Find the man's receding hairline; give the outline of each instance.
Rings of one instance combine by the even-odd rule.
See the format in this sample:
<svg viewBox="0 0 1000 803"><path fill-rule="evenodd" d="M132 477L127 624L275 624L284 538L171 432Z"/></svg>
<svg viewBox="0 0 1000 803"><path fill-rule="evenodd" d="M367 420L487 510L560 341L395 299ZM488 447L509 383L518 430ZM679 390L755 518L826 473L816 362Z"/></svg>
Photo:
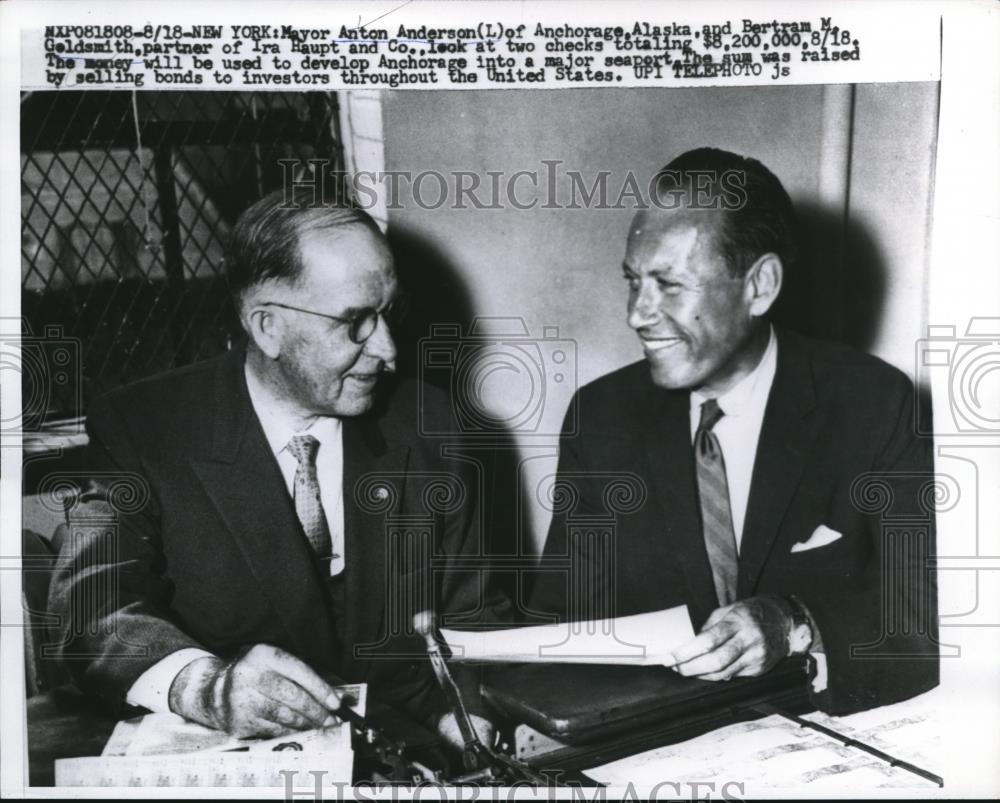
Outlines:
<svg viewBox="0 0 1000 803"><path fill-rule="evenodd" d="M724 243L725 234L724 230L725 218L721 216L726 210L689 209L685 206L675 209L654 209L640 210L633 219L628 236L629 240L638 236L661 237L671 229L668 225L649 226L640 221L640 216L658 215L660 220L679 219L674 213L685 212L716 212L716 216L703 218L685 216L676 224L678 233L686 229L692 229L696 235L691 245L692 253L699 251L705 253L718 260L730 274L736 275L725 252Z"/></svg>
<svg viewBox="0 0 1000 803"><path fill-rule="evenodd" d="M317 235L328 235L334 242L352 233L356 232L367 236L367 241L385 257L387 262L386 266L396 278L395 260L387 239L384 233L376 227L372 227L362 220L357 220L332 225L327 227L313 227L297 232L294 245L296 252L295 256L298 267L298 271L291 279L292 286L299 286L307 270L303 260L303 246L307 237L313 237Z"/></svg>
<svg viewBox="0 0 1000 803"><path fill-rule="evenodd" d="M248 296L271 283L282 284L289 287L302 287L307 267L303 262L302 246L307 237L323 234L335 240L354 231L368 234L372 241L380 246L388 258L388 267L395 276L396 272L393 255L386 236L373 221L371 225L363 218L332 220L332 215L324 215L318 210L303 210L302 214L295 216L290 230L293 235L291 246L294 250L294 257L297 269L292 276L272 276L249 282L240 292L239 304L242 308Z"/></svg>
<svg viewBox="0 0 1000 803"><path fill-rule="evenodd" d="M674 209L646 209L638 211L630 223L629 232L629 237L644 234L662 233L672 226L681 226L686 225L696 229L700 232L707 229L710 235L714 235L724 224L725 218L721 216L726 210L690 208L685 206ZM709 213L708 217L700 217L693 213Z"/></svg>
<svg viewBox="0 0 1000 803"><path fill-rule="evenodd" d="M352 219L333 221L328 217L317 217L314 221L307 218L294 226L296 237L296 245L300 246L305 237L316 234L328 234L335 239L357 230L368 234L374 239L388 248L388 242L386 236L379 228L362 219Z"/></svg>

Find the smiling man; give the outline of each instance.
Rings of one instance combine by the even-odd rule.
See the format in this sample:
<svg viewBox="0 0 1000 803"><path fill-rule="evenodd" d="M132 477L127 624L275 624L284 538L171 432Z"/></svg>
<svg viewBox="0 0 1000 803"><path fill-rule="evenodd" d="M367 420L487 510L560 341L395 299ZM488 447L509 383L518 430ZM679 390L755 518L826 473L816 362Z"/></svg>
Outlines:
<svg viewBox="0 0 1000 803"><path fill-rule="evenodd" d="M573 619L632 614L686 604L699 634L674 652L674 669L683 675L716 681L763 674L786 657L807 654L815 705L834 713L846 713L914 695L938 683L935 584L930 562L934 549L933 510L925 493L933 478L930 443L914 435L913 386L903 374L875 358L833 343L814 341L773 326L768 318L795 259L793 205L780 182L761 162L706 147L680 156L660 171L652 204L631 221L622 268L627 288L628 324L638 336L646 357L579 390L566 421L580 423L577 434L568 428L561 441L559 471L562 482L575 485L575 508L555 512L543 558L571 558L581 578L554 571L541 572L529 607ZM606 483L626 474L643 482L645 503L616 519L611 548L587 536L585 522L605 513ZM889 495L886 506L871 505L864 489L876 485ZM904 532L883 527L891 518L908 522Z"/></svg>
<svg viewBox="0 0 1000 803"><path fill-rule="evenodd" d="M347 205L309 206L275 192L248 209L234 227L226 258L227 276L247 343L219 358L141 381L93 402L88 414L89 460L94 482L114 501L116 488L134 488L136 504L117 508L117 528L110 534L85 530L68 544L53 584L49 608L60 617L61 653L80 686L120 710L124 704L175 714L241 736L274 735L328 724L340 703L334 684L365 681L370 685L370 703L389 703L457 742L458 733L407 617L430 605L442 613L473 615L483 608L485 585L477 573L456 568L455 560L480 553L477 484L464 465L442 457L441 442L422 439L416 430L418 390L411 381L381 388L394 369L396 350L391 325L400 294L387 241L367 213ZM425 387L421 415L446 431L451 417L440 395ZM429 482L451 487L456 503L427 510ZM390 524L396 519L431 523L401 531Z"/></svg>

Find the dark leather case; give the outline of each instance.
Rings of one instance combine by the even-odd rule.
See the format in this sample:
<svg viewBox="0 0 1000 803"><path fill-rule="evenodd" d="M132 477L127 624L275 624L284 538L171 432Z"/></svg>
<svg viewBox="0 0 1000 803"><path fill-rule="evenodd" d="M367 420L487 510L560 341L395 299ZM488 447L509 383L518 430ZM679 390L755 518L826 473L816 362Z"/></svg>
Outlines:
<svg viewBox="0 0 1000 803"><path fill-rule="evenodd" d="M713 682L684 677L667 668L594 665L538 664L510 665L494 668L486 673L482 689L487 702L515 723L527 725L566 744L573 745L605 740L619 733L663 729L673 723L681 724L708 715L716 728L726 720L746 719L745 709L756 702L783 702L801 711L807 699L804 659L788 659L762 677Z"/></svg>

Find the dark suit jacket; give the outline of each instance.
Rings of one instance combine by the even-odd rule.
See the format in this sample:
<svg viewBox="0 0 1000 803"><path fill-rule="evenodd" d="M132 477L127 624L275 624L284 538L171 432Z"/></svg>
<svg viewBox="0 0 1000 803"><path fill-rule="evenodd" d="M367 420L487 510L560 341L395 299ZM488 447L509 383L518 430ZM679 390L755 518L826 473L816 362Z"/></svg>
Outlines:
<svg viewBox="0 0 1000 803"><path fill-rule="evenodd" d="M76 532L69 539L53 583L49 608L62 617L61 652L80 685L118 707L138 675L174 650L197 645L225 658L256 642L285 648L317 669L350 681L368 681L372 698L394 704L429 723L445 706L430 671L422 640L412 635L409 618L415 610L434 603L439 612L475 620L486 603L479 571L455 568L456 558L481 555L477 480L467 464L441 458L441 440L418 437L418 408L436 432L446 431L450 415L433 389L402 381L385 404L362 417L343 419L344 495L347 567L342 639L336 639L327 584L303 533L279 469L252 408L245 383L242 351L152 378L110 394L91 405L88 418L90 469L121 511L109 527L94 526L94 509L78 510ZM138 484L135 498L123 491Z"/></svg>
<svg viewBox="0 0 1000 803"><path fill-rule="evenodd" d="M903 374L875 358L841 346L813 341L779 330L777 371L767 404L757 450L739 560L738 598L767 593L794 594L806 604L821 633L828 662L829 686L814 702L831 713L844 713L906 698L936 685L938 676L935 581L928 563L934 546L931 443L915 436L913 386ZM567 615L567 576L577 594L572 616L627 615L687 603L697 630L717 604L701 528L689 417L689 392L663 390L653 385L645 360L601 378L580 390L572 403L561 444L556 510L545 547L542 565L529 606L534 612ZM795 542L804 542L822 524L844 536L821 548L792 552Z"/></svg>

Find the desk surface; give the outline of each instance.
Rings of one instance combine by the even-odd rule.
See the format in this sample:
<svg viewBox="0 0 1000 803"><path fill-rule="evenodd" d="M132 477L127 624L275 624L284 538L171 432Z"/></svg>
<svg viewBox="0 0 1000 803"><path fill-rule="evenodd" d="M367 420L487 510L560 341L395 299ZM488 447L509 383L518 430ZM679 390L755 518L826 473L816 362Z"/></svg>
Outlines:
<svg viewBox="0 0 1000 803"><path fill-rule="evenodd" d="M793 791L808 797L877 795L907 790L937 790L937 785L805 727L801 727L778 716L730 725L698 737L584 770L594 780L613 786L648 790L659 783L680 784L680 793L672 786L663 788L683 797L692 792L692 784L715 783L713 798L723 793L722 784L738 784L729 788L729 794L746 800L782 790ZM941 776L937 763L941 758L941 695L935 690L908 701L836 719L816 711L803 717Z"/></svg>
<svg viewBox="0 0 1000 803"><path fill-rule="evenodd" d="M650 788L660 782L682 784L681 796L691 791L685 784L715 781L717 794L724 782L743 784L729 791L743 798L760 797L763 790L797 790L810 796L911 789L936 788L928 782L784 720L770 717L756 721L728 726L686 741L652 750L586 770L598 782L620 787ZM27 706L30 785L52 786L55 759L100 755L117 721L80 694L62 689L28 699ZM807 717L931 771L937 770L933 760L940 755L939 691L935 690L909 701L841 718L831 718L815 712Z"/></svg>

